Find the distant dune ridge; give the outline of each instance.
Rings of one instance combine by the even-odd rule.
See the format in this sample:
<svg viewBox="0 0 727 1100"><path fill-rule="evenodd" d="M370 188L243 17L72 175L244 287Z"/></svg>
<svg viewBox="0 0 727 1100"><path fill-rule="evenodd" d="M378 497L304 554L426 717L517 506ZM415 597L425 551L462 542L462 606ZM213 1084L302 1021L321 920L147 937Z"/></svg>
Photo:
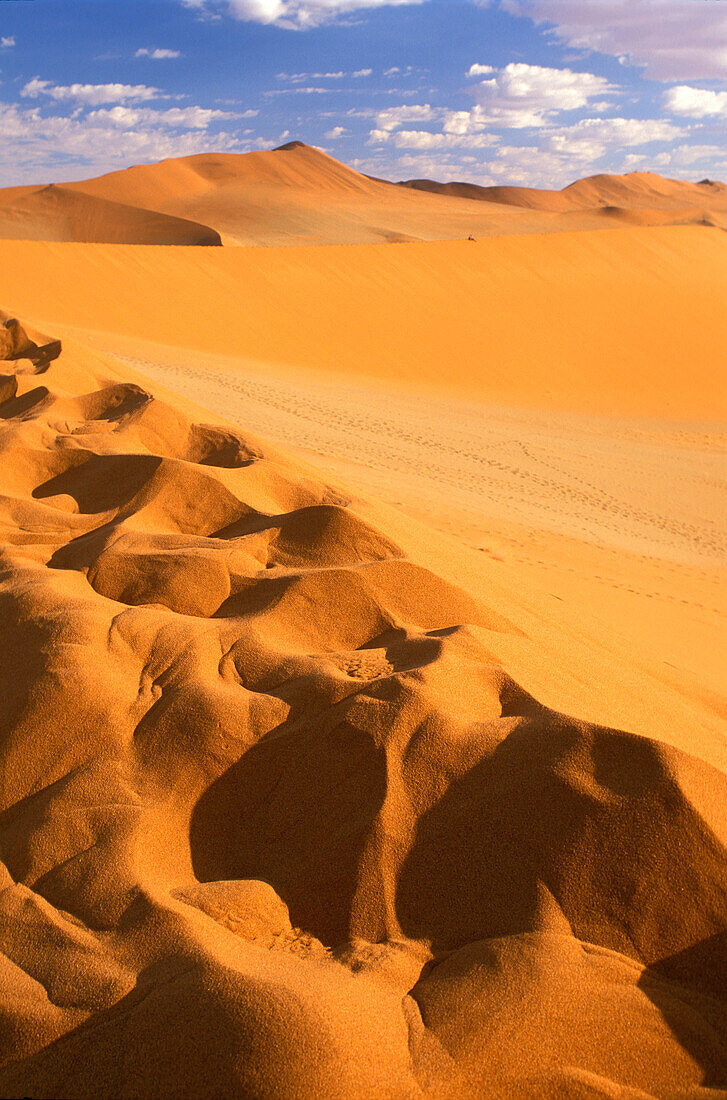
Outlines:
<svg viewBox="0 0 727 1100"><path fill-rule="evenodd" d="M274 150L239 154L202 154L133 167L89 180L48 187L0 189L0 237L110 243L167 244L310 244L452 239L512 233L538 233L601 228L616 225L711 224L727 228L727 186L710 181L694 184L668 180L652 173L633 173L623 176L601 175L581 180L560 191L414 180L396 184L361 174L314 147L295 141Z"/></svg>
<svg viewBox="0 0 727 1100"><path fill-rule="evenodd" d="M257 439L125 376L123 367L71 342L41 373L21 347L0 349L0 464L3 541L0 757L2 761L0 941L3 1094L16 1097L258 1097L707 1096L705 1089L727 1085L727 775L665 743L582 722L544 707L505 671L497 650L523 634L500 611L441 578L427 564L427 545L403 549L398 534L372 522L352 496ZM40 348L53 341L25 325L28 343Z"/></svg>
<svg viewBox="0 0 727 1100"><path fill-rule="evenodd" d="M0 1096L102 1100L520 1098L699 1100L727 1092L727 766L723 678L713 653L699 676L698 659L724 628L717 590L723 525L709 522L718 494L724 396L727 189L720 183L685 184L644 173L582 180L561 192L373 180L296 141L272 152L180 158L76 183L0 191L0 373ZM534 493L553 525L562 506L573 523L566 567L581 551L627 590L616 608L636 608L656 594L646 656L624 628L611 638L578 573L575 605L559 616L555 583L533 591L486 555L358 495L300 459L248 431L251 410L235 378L295 378L315 434L316 386L335 386L340 430L360 445L350 402L381 381L436 408L437 397L502 405L507 447L493 436L485 454L434 420L467 478L501 469L503 486ZM617 540L598 548L589 526L595 499L604 528L621 524L619 489L583 472L601 436L577 436L579 464L558 469L549 409L620 424L650 470L671 445L668 470L694 471L709 445L714 484L678 513L652 485L627 515L636 523L662 517L676 544L696 547L689 585L679 587L679 555L623 571ZM132 363L182 363L203 403L213 361L230 384L232 425L91 347L113 346ZM688 642L698 655L659 649L660 607L683 600ZM519 404L542 411L549 434L534 460L507 409ZM430 429L396 423L431 479ZM387 477L401 495L383 418L375 420Z"/></svg>

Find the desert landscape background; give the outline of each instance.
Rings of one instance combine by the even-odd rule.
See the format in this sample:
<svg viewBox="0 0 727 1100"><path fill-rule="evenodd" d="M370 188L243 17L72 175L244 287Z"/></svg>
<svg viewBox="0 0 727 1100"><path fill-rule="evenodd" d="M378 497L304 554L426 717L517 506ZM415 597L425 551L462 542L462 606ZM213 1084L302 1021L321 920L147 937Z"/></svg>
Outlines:
<svg viewBox="0 0 727 1100"><path fill-rule="evenodd" d="M2 766L1 1084L8 1096L540 1096L709 1097L727 1090L727 688L725 323L727 186L667 180L650 173L590 177L559 191L373 180L296 141L272 152L185 157L76 183L0 190L0 320L22 325L0 328L3 565Z"/></svg>

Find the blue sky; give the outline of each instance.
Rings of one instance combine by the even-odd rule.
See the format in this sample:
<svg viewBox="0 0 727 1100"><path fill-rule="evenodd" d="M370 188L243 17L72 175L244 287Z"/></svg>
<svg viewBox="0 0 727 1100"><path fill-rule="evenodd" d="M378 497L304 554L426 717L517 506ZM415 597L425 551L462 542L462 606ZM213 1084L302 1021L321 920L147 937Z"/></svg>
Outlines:
<svg viewBox="0 0 727 1100"><path fill-rule="evenodd" d="M727 178L727 0L339 0L0 0L0 186L79 179L134 164L205 151L245 152L298 138L364 171L390 179L424 177L559 187L593 172L650 170L685 179Z"/></svg>

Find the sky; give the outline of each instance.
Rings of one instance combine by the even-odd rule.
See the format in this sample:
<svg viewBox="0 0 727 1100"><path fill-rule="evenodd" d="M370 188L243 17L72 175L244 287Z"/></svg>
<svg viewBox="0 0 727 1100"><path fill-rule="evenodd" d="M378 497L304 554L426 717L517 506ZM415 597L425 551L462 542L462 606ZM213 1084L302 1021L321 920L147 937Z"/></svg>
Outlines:
<svg viewBox="0 0 727 1100"><path fill-rule="evenodd" d="M560 188L583 176L604 172L653 171L680 179L727 179L727 0L159 0L0 0L0 186L79 180L135 164L209 151L242 152L273 148L294 138L316 146L361 171L392 180L423 178Z"/></svg>

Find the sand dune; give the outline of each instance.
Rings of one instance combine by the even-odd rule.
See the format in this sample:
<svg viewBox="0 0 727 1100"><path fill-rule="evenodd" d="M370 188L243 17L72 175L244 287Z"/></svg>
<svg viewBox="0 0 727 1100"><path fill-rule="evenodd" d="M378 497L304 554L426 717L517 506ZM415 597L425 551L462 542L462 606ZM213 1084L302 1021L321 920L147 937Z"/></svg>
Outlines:
<svg viewBox="0 0 727 1100"><path fill-rule="evenodd" d="M634 224L633 209L641 211L640 224L727 224L727 186L717 183L689 184L645 173L587 178L559 192L510 187L483 188L468 184L438 184L428 180L410 181L403 186L363 175L315 148L294 141L278 149L244 154L203 154L137 166L85 181L44 188L9 188L0 192L0 236L33 239L174 244L218 243L251 245L302 244L342 244L456 239L507 234L564 232L605 228L615 223Z"/></svg>
<svg viewBox="0 0 727 1100"><path fill-rule="evenodd" d="M87 196L67 188L52 185L3 198L0 191L0 237L8 239L170 245L219 245L221 241L218 233L203 224L104 199Z"/></svg>
<svg viewBox="0 0 727 1100"><path fill-rule="evenodd" d="M727 976L727 775L674 745L690 734L665 721L663 739L650 739L572 718L539 703L512 674L511 652L537 666L543 649L523 628L517 593L511 593L512 615L463 567L461 586L434 569L427 531L391 520L277 450L71 342L46 366L22 356L4 360L0 432L3 528L2 765L2 950L3 1092L11 1096L583 1096L698 1096L727 1083L724 989ZM560 665L582 660L572 645L557 645ZM29 343L41 347L51 340L29 328Z"/></svg>
<svg viewBox="0 0 727 1100"><path fill-rule="evenodd" d="M608 209L614 217L617 212L631 210L659 213L666 219L670 217L680 221L689 217L709 219L727 215L727 185L709 179L696 183L667 179L654 173L634 172L623 175L602 174L576 181L559 191L515 186L482 186L461 182L440 183L426 179L402 181L401 186L439 194L557 214L586 210L597 213Z"/></svg>
<svg viewBox="0 0 727 1100"><path fill-rule="evenodd" d="M0 296L20 314L57 325L110 333L127 340L132 355L139 339L245 360L276 370L286 367L320 372L339 380L367 376L500 404L712 422L727 417L723 370L727 347L723 308L727 292L727 253L720 230L691 227L632 228L600 232L502 237L485 241L317 248L213 249L168 249L0 242Z"/></svg>

